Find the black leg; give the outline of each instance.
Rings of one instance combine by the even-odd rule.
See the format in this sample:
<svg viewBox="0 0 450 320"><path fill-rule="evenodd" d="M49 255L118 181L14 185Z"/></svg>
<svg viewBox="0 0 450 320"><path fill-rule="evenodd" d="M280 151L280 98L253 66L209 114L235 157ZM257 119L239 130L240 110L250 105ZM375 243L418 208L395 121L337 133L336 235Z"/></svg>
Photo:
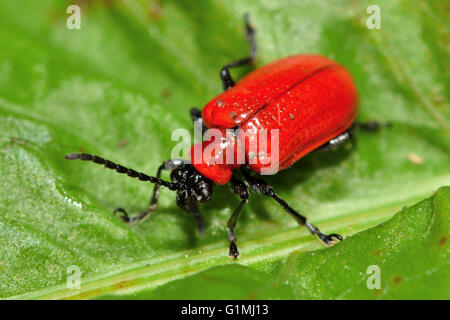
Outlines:
<svg viewBox="0 0 450 320"><path fill-rule="evenodd" d="M372 121L362 122L355 122L355 126L360 129L362 130L369 131L378 131L380 128L385 127L391 127L393 123L389 122L378 122L380 121L370 120Z"/></svg>
<svg viewBox="0 0 450 320"><path fill-rule="evenodd" d="M321 146L316 150L321 151L326 151L333 150L342 145L354 139L355 135L355 130L358 129L366 131L374 132L378 130L383 127L391 127L392 124L389 122L382 123L377 121L373 121L361 122L356 122L345 132L332 139L328 142Z"/></svg>
<svg viewBox="0 0 450 320"><path fill-rule="evenodd" d="M249 65L253 63L255 59L257 51L255 40L255 32L254 28L250 24L248 14L244 16L245 21L246 35L248 43L250 48L249 57L244 58L230 63L221 68L220 75L224 89L224 90L228 90L230 88L234 86L235 82L232 78L228 69L245 65Z"/></svg>
<svg viewBox="0 0 450 320"><path fill-rule="evenodd" d="M229 252L229 256L235 259L239 258L239 252L236 243L237 239L235 231L236 224L242 210L242 209L248 201L249 193L246 185L242 182L235 178L235 176L233 175L230 182L231 183L232 191L237 194L238 194L241 199L241 203L239 205L235 210L232 215L229 219L227 224L228 230L228 240L230 241Z"/></svg>
<svg viewBox="0 0 450 320"><path fill-rule="evenodd" d="M354 126L352 126L349 130L343 133L332 139L328 142L321 146L316 150L321 151L327 151L336 149L339 146L345 143L350 141L353 138L354 134Z"/></svg>
<svg viewBox="0 0 450 320"><path fill-rule="evenodd" d="M193 122L195 122L201 120L202 120L201 110L200 110L196 108L191 108L190 111L190 115Z"/></svg>
<svg viewBox="0 0 450 320"><path fill-rule="evenodd" d="M190 115L192 120L194 124L194 126L201 126L202 130L202 135L206 132L207 128L204 126L202 118L201 112L199 109L195 108L191 108L190 111Z"/></svg>
<svg viewBox="0 0 450 320"><path fill-rule="evenodd" d="M190 204L190 210L193 215L197 226L198 232L200 236L203 236L205 232L204 233L204 228L203 221L202 217L197 205L197 201L192 201Z"/></svg>
<svg viewBox="0 0 450 320"><path fill-rule="evenodd" d="M277 196L270 185L269 185L261 179L251 176L245 169L241 170L241 171L246 181L255 192L265 195L272 198L280 204L284 210L288 213L297 221L299 225L305 225L311 233L317 235L325 244L330 245L333 243L334 239L342 240L343 238L338 234L333 234L327 235L323 233L316 227L308 222L307 223L307 219L292 208L282 199Z"/></svg>
<svg viewBox="0 0 450 320"><path fill-rule="evenodd" d="M136 221L141 221L145 219L149 214L157 209L157 204L159 197L160 184L156 181L153 191L147 210L144 211L139 214L130 217L127 212L127 211L122 208L116 208L113 213L121 213L124 215L118 217L126 223L133 223ZM158 179L160 179L163 170L172 170L180 166L186 162L186 160L173 159L175 160L170 160L164 161L162 165L158 169L156 177Z"/></svg>
<svg viewBox="0 0 450 320"><path fill-rule="evenodd" d="M193 214L197 227L200 236L204 235L204 230L203 221L199 210L197 204L197 199L192 197L187 189L186 189L179 192L177 192L176 201L177 205L184 211L189 214Z"/></svg>

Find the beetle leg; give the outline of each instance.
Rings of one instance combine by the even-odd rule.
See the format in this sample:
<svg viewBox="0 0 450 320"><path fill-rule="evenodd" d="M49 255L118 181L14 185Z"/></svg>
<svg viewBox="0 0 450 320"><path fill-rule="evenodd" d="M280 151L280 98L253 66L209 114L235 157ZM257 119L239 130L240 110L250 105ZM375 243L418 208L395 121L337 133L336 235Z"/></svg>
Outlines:
<svg viewBox="0 0 450 320"><path fill-rule="evenodd" d="M194 107L190 109L190 114L193 122L200 121L202 120L201 110L198 109Z"/></svg>
<svg viewBox="0 0 450 320"><path fill-rule="evenodd" d="M369 120L371 121L363 122L355 122L355 124L354 125L363 130L368 131L378 131L380 128L385 127L391 127L392 125L392 123L388 121L389 122L381 122L374 120Z"/></svg>
<svg viewBox="0 0 450 320"><path fill-rule="evenodd" d="M241 199L241 202L227 222L227 226L229 230L228 235L228 240L230 241L229 252L229 256L236 260L239 256L239 252L236 243L237 239L235 231L236 224L241 212L243 207L248 201L249 194L247 186L243 182L236 179L233 174L230 182L231 182L232 191L237 194L238 194Z"/></svg>
<svg viewBox="0 0 450 320"><path fill-rule="evenodd" d="M253 63L256 57L257 49L255 39L255 30L250 24L249 19L249 15L245 13L244 17L245 21L246 35L248 43L250 48L249 53L249 57L244 58L230 63L222 67L220 74L224 90L228 90L235 85L235 81L233 80L229 71L229 68L233 68L245 65L249 65Z"/></svg>
<svg viewBox="0 0 450 320"><path fill-rule="evenodd" d="M366 122L356 122L345 132L332 139L328 142L318 148L317 150L322 151L327 151L336 149L339 146L343 144L352 140L355 136L355 132L356 128L366 131L371 131L373 132L378 130L383 127L390 127L392 126L391 122L387 122L383 123L376 121L371 120Z"/></svg>
<svg viewBox="0 0 450 320"><path fill-rule="evenodd" d="M327 235L323 233L316 227L308 222L307 223L307 218L301 215L287 204L283 199L279 198L277 194L273 190L271 186L261 179L250 176L250 174L244 170L241 170L246 181L255 192L265 195L272 198L279 203L284 210L288 213L297 221L299 225L305 225L311 233L317 235L319 239L323 241L326 245L331 245L335 239L342 240L342 236L338 234L333 234Z"/></svg>
<svg viewBox="0 0 450 320"><path fill-rule="evenodd" d="M200 110L196 108L191 108L190 111L191 118L194 123L194 127L198 125L200 127L201 125L202 131L202 135L205 133L207 129L203 123L202 115Z"/></svg>
<svg viewBox="0 0 450 320"><path fill-rule="evenodd" d="M137 220L141 220L147 216L150 211L156 209L156 204L158 196L158 190L160 185L164 186L173 191L180 189L181 185L178 183L171 182L160 179L161 171L163 169L173 169L185 162L187 160L171 160L165 161L158 171L157 177L149 176L145 174L123 166L95 155L83 153L73 153L65 155L65 159L70 160L74 160L91 161L98 164L104 165L105 168L113 169L117 172L133 178L137 178L141 181L154 183L155 187L152 199L151 198L149 209L134 217L130 217L124 209L120 208L115 208L114 213L120 212L124 214L120 218L125 222L131 223Z"/></svg>
<svg viewBox="0 0 450 320"><path fill-rule="evenodd" d="M176 202L179 208L180 208L184 211L189 214L193 214L197 227L200 236L204 236L204 232L203 221L200 212L197 205L197 199L191 195L189 193L187 189L177 192L176 198Z"/></svg>
<svg viewBox="0 0 450 320"><path fill-rule="evenodd" d="M317 150L322 151L327 151L336 149L339 146L345 143L350 141L353 138L354 134L354 125L352 125L352 127L347 131L343 133L332 139L328 142L319 147Z"/></svg>
<svg viewBox="0 0 450 320"><path fill-rule="evenodd" d="M202 236L204 235L204 229L203 220L197 205L197 201L192 201L190 205L190 209L194 216L194 217L197 227L199 235Z"/></svg>
<svg viewBox="0 0 450 320"><path fill-rule="evenodd" d="M157 201L158 203L160 184L155 182L155 184L152 195L147 209L139 214L131 217L128 215L127 211L122 208L116 208L114 211L115 214L119 212L124 214L118 217L126 223L132 223L139 220L140 221L144 220L151 212L157 210ZM185 160L173 159L175 160L168 160L164 161L162 165L158 169L156 176L157 179L160 179L163 170L172 170L176 168L185 163Z"/></svg>
<svg viewBox="0 0 450 320"><path fill-rule="evenodd" d="M163 169L164 170L173 170L177 168L186 163L186 160L180 159L170 159L172 160L167 160L163 162L163 163L158 169L157 174L157 178L160 178ZM154 187L148 210L149 212L157 210L156 209L159 196L159 192L160 184L156 183Z"/></svg>

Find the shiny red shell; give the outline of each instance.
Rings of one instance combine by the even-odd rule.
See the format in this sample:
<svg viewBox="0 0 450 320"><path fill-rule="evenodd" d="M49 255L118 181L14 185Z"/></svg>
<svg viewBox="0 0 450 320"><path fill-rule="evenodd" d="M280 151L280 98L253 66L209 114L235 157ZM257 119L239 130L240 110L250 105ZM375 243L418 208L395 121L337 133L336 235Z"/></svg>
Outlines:
<svg viewBox="0 0 450 320"><path fill-rule="evenodd" d="M239 148L233 138L222 139L222 141L205 141L201 146L202 150L210 144L231 145L234 153L245 157L245 163L258 173L269 165L263 161L264 156L270 157L270 130L278 129L279 140L277 169L281 170L291 165L305 155L347 130L355 120L358 109L358 97L356 88L350 74L345 68L334 61L319 55L295 55L268 64L248 74L232 87L209 102L202 111L202 118L207 128L216 128L221 130L239 127L241 129L235 138L243 144ZM225 184L230 180L232 173L240 164L217 163L217 159L226 155L225 147L209 156L194 160L193 152L195 148L193 145L191 153L191 160L198 171L217 184ZM255 154L249 150L249 141L257 141L260 129L268 129L268 151L266 155ZM252 164L250 158L256 158Z"/></svg>

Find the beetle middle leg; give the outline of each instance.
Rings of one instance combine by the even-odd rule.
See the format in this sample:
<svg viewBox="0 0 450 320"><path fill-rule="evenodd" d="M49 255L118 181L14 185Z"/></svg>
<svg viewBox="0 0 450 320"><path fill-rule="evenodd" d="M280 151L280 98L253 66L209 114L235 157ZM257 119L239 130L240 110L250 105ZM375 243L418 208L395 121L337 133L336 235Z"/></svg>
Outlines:
<svg viewBox="0 0 450 320"><path fill-rule="evenodd" d="M159 197L159 193L160 185L159 183L155 183L155 184L148 208L144 211L134 216L130 217L126 210L120 207L115 209L114 213L120 213L124 214L118 217L126 223L132 223L139 220L144 220L152 212L156 210ZM180 166L186 162L186 160L175 159L173 160L168 160L164 161L162 165L158 169L156 176L157 179L160 179L163 170L172 170Z"/></svg>
<svg viewBox="0 0 450 320"><path fill-rule="evenodd" d="M191 108L190 111L190 115L195 127L197 126L202 129L202 135L206 132L207 128L205 126L203 122L202 115L200 110L196 108Z"/></svg>
<svg viewBox="0 0 450 320"><path fill-rule="evenodd" d="M246 34L247 40L249 44L250 49L249 56L245 58L232 62L223 66L220 72L220 78L221 78L224 90L228 90L235 85L235 81L232 78L229 69L245 65L251 65L254 61L256 57L257 49L255 39L255 29L250 25L248 13L244 15L245 22Z"/></svg>
<svg viewBox="0 0 450 320"><path fill-rule="evenodd" d="M249 194L247 186L243 182L236 179L234 175L233 175L230 181L232 189L234 193L238 194L241 199L241 202L227 222L227 226L229 231L228 234L228 240L230 241L229 252L229 256L235 259L239 258L239 252L236 243L237 239L235 231L236 224L242 210L245 205L248 201Z"/></svg>
<svg viewBox="0 0 450 320"><path fill-rule="evenodd" d="M307 221L307 218L301 215L295 210L292 208L282 199L274 192L271 186L261 179L252 176L244 169L241 170L246 182L256 192L272 198L281 205L281 207L297 221L299 225L306 226L311 233L317 235L319 239L323 241L326 245L331 245L335 239L342 240L342 236L338 234L333 234L327 235L321 232L318 228Z"/></svg>
<svg viewBox="0 0 450 320"><path fill-rule="evenodd" d="M188 214L193 214L198 231L199 235L202 236L204 235L204 226L202 217L197 204L197 200L189 196L187 190L183 190L185 191L179 192L177 193L176 200L177 205Z"/></svg>

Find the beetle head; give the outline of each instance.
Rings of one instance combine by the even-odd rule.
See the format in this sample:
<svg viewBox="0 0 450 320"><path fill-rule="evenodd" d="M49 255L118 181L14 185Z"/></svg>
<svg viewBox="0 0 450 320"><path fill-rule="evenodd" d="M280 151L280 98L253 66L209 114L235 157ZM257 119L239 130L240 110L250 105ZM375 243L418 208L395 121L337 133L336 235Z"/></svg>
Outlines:
<svg viewBox="0 0 450 320"><path fill-rule="evenodd" d="M205 202L210 200L211 198L213 186L213 182L201 174L195 169L193 165L189 164L185 164L178 168L174 169L171 173L171 180L176 183L178 183L183 187L177 191L177 200L178 204L187 205L192 201L196 201Z"/></svg>

